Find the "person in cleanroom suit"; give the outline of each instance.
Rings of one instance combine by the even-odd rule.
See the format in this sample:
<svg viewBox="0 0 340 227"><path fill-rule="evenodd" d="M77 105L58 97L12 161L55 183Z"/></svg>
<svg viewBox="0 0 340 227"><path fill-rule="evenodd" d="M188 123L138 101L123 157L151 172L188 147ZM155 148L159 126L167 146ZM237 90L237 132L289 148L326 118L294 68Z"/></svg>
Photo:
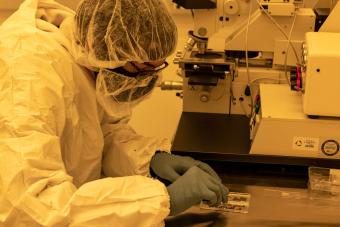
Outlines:
<svg viewBox="0 0 340 227"><path fill-rule="evenodd" d="M51 0L25 0L18 10L0 26L0 226L163 226L167 215L175 215L204 200L211 204L218 204L226 199L227 191L214 171L207 164L188 158L169 154L169 143L165 140L140 136L128 125L132 107L148 96L159 81L159 72L167 65L165 60L173 51L176 45L177 31L174 22L160 0L82 0L75 12ZM162 184L163 179L169 181L169 185Z"/></svg>

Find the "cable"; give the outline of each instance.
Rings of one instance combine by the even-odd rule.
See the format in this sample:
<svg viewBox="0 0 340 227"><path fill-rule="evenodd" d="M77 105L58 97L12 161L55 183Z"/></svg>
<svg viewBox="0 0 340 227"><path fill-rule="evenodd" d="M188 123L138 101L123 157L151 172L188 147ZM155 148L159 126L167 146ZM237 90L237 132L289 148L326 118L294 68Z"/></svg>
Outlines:
<svg viewBox="0 0 340 227"><path fill-rule="evenodd" d="M246 28L246 32L245 39L246 37L245 44L245 50L246 62L246 66L248 81L248 86L250 81L249 64L249 60L248 49L248 45L249 29L251 16L252 6L252 1L250 1L250 3L248 15L248 19Z"/></svg>
<svg viewBox="0 0 340 227"><path fill-rule="evenodd" d="M282 80L280 79L271 78L267 77L269 78L265 77L260 77L262 78L257 78L252 80L250 83L251 86L256 82L260 80L270 80L279 82Z"/></svg>
<svg viewBox="0 0 340 227"><path fill-rule="evenodd" d="M291 27L289 35L288 41L285 52L284 66L285 76L286 80L290 87L291 84L290 81L288 77L287 66L289 46L289 43L291 43L291 39L295 24L297 16L297 14L295 13L293 21Z"/></svg>
<svg viewBox="0 0 340 227"><path fill-rule="evenodd" d="M254 103L253 101L251 88L250 84L250 80L249 63L248 45L248 43L249 29L251 17L252 7L253 9L252 1L250 1L250 3L248 15L248 19L246 29L246 33L245 38L246 36L245 44L245 48L246 66L247 79L248 83L247 85L250 89L250 93L251 105L251 111L250 116L252 116L253 112Z"/></svg>
<svg viewBox="0 0 340 227"><path fill-rule="evenodd" d="M252 116L250 115L249 115L247 111L245 106L243 105L245 105L245 101L243 97L241 97L240 97L238 101L239 101L240 107L241 105L242 110L246 116L250 118ZM242 98L242 100L240 99Z"/></svg>
<svg viewBox="0 0 340 227"><path fill-rule="evenodd" d="M256 0L256 1L262 10L267 16L281 32L285 37L288 41L289 38L285 31L284 30L275 20L267 11L265 8L264 10L264 8L259 1L260 0ZM299 64L300 64L300 60L295 47L293 46L292 42L288 43L290 44L294 52L296 59L298 63Z"/></svg>

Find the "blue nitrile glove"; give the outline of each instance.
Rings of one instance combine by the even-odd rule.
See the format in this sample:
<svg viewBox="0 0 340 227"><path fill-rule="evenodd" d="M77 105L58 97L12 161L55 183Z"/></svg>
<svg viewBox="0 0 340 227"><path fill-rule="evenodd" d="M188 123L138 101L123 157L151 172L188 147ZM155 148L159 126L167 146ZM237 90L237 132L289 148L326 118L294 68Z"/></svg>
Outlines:
<svg viewBox="0 0 340 227"><path fill-rule="evenodd" d="M217 205L222 202L226 202L227 198L228 190L223 184L201 169L197 166L193 166L182 176L177 179L177 180L167 187L168 192L170 197L170 215L175 215L180 213L191 207L191 206L199 204L203 200L208 202L209 205Z"/></svg>
<svg viewBox="0 0 340 227"><path fill-rule="evenodd" d="M214 170L207 164L189 157L185 157L171 154L163 152L159 152L153 156L151 161L150 166L153 172L159 177L168 181L173 182L178 178L184 174L187 170L194 166L198 167L210 175L218 181L221 182L221 180Z"/></svg>

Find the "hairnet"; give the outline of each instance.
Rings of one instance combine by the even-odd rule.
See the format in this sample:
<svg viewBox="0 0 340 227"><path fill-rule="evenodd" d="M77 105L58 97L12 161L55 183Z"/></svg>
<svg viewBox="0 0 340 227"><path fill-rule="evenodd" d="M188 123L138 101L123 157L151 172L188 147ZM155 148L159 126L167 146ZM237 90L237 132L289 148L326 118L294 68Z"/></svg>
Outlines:
<svg viewBox="0 0 340 227"><path fill-rule="evenodd" d="M146 62L164 59L171 54L176 46L177 38L177 28L166 7L160 0L83 0L79 5L76 13L75 22L76 26L75 31L75 37L79 45L82 47L84 52L88 55L89 61L93 67L104 67L109 68L116 65L117 62L135 61L140 62Z"/></svg>

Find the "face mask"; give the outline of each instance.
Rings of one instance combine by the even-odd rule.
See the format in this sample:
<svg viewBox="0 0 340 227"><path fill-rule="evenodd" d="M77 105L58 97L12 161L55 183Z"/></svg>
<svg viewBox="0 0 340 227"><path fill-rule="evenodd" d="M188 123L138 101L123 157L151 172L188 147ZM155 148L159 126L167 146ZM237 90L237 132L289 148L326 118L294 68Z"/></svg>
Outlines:
<svg viewBox="0 0 340 227"><path fill-rule="evenodd" d="M126 76L120 73L116 72L106 69L101 69L97 77L96 84L96 88L97 92L105 97L109 96L115 101L119 103L127 103L134 102L142 98L147 95L152 91L156 84L159 78L156 72L139 73L133 77Z"/></svg>

